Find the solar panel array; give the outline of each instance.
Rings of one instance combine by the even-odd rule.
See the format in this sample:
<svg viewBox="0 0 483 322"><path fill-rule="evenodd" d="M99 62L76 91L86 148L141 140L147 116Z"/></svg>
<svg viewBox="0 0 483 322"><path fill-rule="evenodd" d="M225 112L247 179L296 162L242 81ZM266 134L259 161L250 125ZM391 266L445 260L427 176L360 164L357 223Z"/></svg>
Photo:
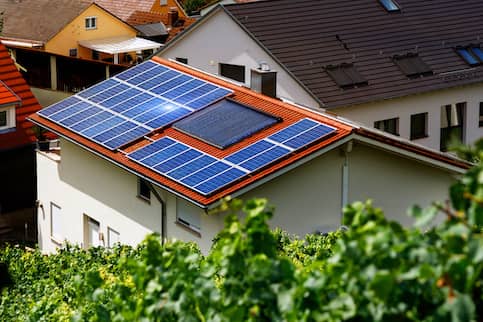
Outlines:
<svg viewBox="0 0 483 322"><path fill-rule="evenodd" d="M38 114L56 123L112 150L141 137L156 129L163 127L232 93L232 91L207 82L162 65L152 61L148 61L131 68L111 78L66 99L39 111Z"/></svg>
<svg viewBox="0 0 483 322"><path fill-rule="evenodd" d="M266 138L260 140L241 150L231 154L223 159L216 158L169 137L165 137L128 154L127 157L154 171L204 195L209 195L249 174L262 168L336 131L336 129L310 119L306 118L289 126Z"/></svg>

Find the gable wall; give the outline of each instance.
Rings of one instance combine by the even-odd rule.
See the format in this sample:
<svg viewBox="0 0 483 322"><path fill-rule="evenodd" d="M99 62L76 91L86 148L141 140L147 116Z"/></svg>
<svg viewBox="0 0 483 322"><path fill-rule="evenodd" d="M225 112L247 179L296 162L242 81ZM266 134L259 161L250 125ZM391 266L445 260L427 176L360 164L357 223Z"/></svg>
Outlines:
<svg viewBox="0 0 483 322"><path fill-rule="evenodd" d="M78 57L82 58L91 59L91 50L78 46L78 41L83 40L101 39L104 38L126 36L135 37L136 33L135 29L130 27L106 12L93 5L92 5L83 12L46 43L45 48L46 51L68 56L69 54L69 49L78 48ZM97 29L86 30L85 25L85 17L97 16Z"/></svg>
<svg viewBox="0 0 483 322"><path fill-rule="evenodd" d="M286 72L249 36L223 11L219 10L215 15L204 21L197 27L187 34L179 41L166 50L159 54L160 57L173 59L177 57L187 58L189 65L202 70L216 75L219 74L219 63L226 63L246 66L245 71L245 85L250 87L250 70L258 67L260 61L265 61L270 65L272 70L277 71L277 96L282 97L306 106L318 107L318 103Z"/></svg>

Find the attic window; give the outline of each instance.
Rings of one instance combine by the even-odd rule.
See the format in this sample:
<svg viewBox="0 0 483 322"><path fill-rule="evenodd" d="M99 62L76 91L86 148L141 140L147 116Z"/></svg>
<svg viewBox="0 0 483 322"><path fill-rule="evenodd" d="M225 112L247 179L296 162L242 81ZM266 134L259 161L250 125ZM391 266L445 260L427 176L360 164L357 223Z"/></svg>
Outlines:
<svg viewBox="0 0 483 322"><path fill-rule="evenodd" d="M175 123L173 127L180 131L206 142L221 149L224 149L260 131L273 125L281 120L281 119L268 114L253 108L228 99L225 99L200 111L182 120Z"/></svg>
<svg viewBox="0 0 483 322"><path fill-rule="evenodd" d="M16 126L15 123L15 107L13 106L8 106L10 107L0 108L0 133L2 133L5 131L9 131Z"/></svg>
<svg viewBox="0 0 483 322"><path fill-rule="evenodd" d="M392 0L379 0L379 3L387 10L385 11L392 12L398 12L400 11L400 7Z"/></svg>
<svg viewBox="0 0 483 322"><path fill-rule="evenodd" d="M355 68L353 64L343 63L339 65L330 65L325 68L326 71L330 76L341 88L346 89L361 86L367 85L369 83L364 78Z"/></svg>
<svg viewBox="0 0 483 322"><path fill-rule="evenodd" d="M97 27L97 17L92 16L94 17L86 17L85 20L85 26L86 30L96 29Z"/></svg>
<svg viewBox="0 0 483 322"><path fill-rule="evenodd" d="M393 58L394 63L398 66L405 75L410 78L414 78L424 76L428 76L433 75L433 71L431 69L417 54L413 53L409 53L405 55L395 55Z"/></svg>
<svg viewBox="0 0 483 322"><path fill-rule="evenodd" d="M483 50L478 46L480 45L470 45L465 47L461 46L455 48L456 51L460 56L467 64L471 66L475 66L479 65L483 63Z"/></svg>

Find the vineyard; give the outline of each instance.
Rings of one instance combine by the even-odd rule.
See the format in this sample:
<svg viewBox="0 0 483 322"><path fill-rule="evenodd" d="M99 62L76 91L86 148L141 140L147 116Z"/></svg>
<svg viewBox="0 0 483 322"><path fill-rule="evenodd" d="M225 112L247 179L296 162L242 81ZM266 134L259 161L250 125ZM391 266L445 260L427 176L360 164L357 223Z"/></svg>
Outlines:
<svg viewBox="0 0 483 322"><path fill-rule="evenodd" d="M386 220L383 213L369 202L351 204L344 209L346 230L322 235L310 235L301 240L278 230L270 230L267 222L274 212L265 199L257 199L246 201L230 200L219 210L230 213L209 254L203 256L195 244L173 241L162 245L159 236L150 235L136 248L118 246L112 249L96 248L85 250L69 245L54 255L42 255L39 251L10 246L0 251L0 261L7 265L12 281L1 293L0 316L3 321L326 321L483 321L483 164L479 161L449 189L449 203L436 203L425 209L413 207L410 212L415 219L415 228L404 228L396 222ZM481 161L483 143L479 142L479 149L462 151L469 156ZM433 219L440 216L439 225L430 225ZM240 211L246 214L244 222L238 220Z"/></svg>

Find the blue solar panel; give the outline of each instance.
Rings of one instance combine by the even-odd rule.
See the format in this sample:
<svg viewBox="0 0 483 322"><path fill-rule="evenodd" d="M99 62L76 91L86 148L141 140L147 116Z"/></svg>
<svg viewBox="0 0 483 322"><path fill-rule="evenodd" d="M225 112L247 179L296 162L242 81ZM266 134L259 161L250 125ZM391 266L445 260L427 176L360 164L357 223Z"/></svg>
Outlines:
<svg viewBox="0 0 483 322"><path fill-rule="evenodd" d="M106 130L113 128L118 125L124 122L125 120L120 117L114 116L101 122L81 132L81 134L90 138L95 136L105 131Z"/></svg>
<svg viewBox="0 0 483 322"><path fill-rule="evenodd" d="M189 81L188 81L183 84L164 93L163 92L163 97L170 99L173 99L184 94L185 93L203 85L205 83L202 81L197 79L193 79Z"/></svg>
<svg viewBox="0 0 483 322"><path fill-rule="evenodd" d="M104 81L78 93L77 95L84 98L87 98L99 93L100 92L112 87L121 83L113 79L109 79L109 80Z"/></svg>
<svg viewBox="0 0 483 322"><path fill-rule="evenodd" d="M143 94L138 95L111 108L111 110L116 112L121 113L130 109L144 102L146 102L154 98L152 95L145 93L141 93Z"/></svg>
<svg viewBox="0 0 483 322"><path fill-rule="evenodd" d="M156 152L176 143L175 141L169 138L165 137L148 145L137 150L129 154L129 158L139 161Z"/></svg>
<svg viewBox="0 0 483 322"><path fill-rule="evenodd" d="M84 110L67 118L66 118L59 122L64 126L72 126L72 125L82 121L97 114L103 110L99 108L91 105L91 107L87 108Z"/></svg>
<svg viewBox="0 0 483 322"><path fill-rule="evenodd" d="M188 149L189 148L185 145L178 143L176 143L160 151L155 153L143 160L143 164L148 166L149 167L155 166L159 163L163 162L176 155Z"/></svg>
<svg viewBox="0 0 483 322"><path fill-rule="evenodd" d="M207 179L212 177L219 173L220 173L230 168L230 166L220 161L218 161L206 167L205 167L181 180L181 182L191 187L193 187L206 180Z"/></svg>
<svg viewBox="0 0 483 322"><path fill-rule="evenodd" d="M263 140L261 140L239 151L232 154L224 159L235 164L238 164L258 154L263 151L265 151L274 146L274 144Z"/></svg>
<svg viewBox="0 0 483 322"><path fill-rule="evenodd" d="M173 170L178 167L189 162L194 159L202 155L202 153L198 151L191 149L189 149L189 150L179 154L176 156L166 161L161 163L154 167L155 170L161 173L166 173Z"/></svg>
<svg viewBox="0 0 483 322"><path fill-rule="evenodd" d="M175 121L191 112L190 110L183 108L177 108L145 124L148 126L154 129L156 129L167 125Z"/></svg>
<svg viewBox="0 0 483 322"><path fill-rule="evenodd" d="M137 89L133 88L126 90L116 95L114 94L108 99L105 100L100 103L101 106L108 108L110 108L131 98L137 95L141 94L141 91Z"/></svg>
<svg viewBox="0 0 483 322"><path fill-rule="evenodd" d="M170 70L158 76L137 85L137 86L143 89L148 90L152 89L152 88L161 84L179 75L179 73L173 70Z"/></svg>
<svg viewBox="0 0 483 322"><path fill-rule="evenodd" d="M150 132L150 131L151 130L141 126L138 126L133 129L122 134L104 143L108 148L114 149L119 147L125 144L135 140L141 137L142 137Z"/></svg>
<svg viewBox="0 0 483 322"><path fill-rule="evenodd" d="M121 113L123 115L129 118L133 118L154 108L167 102L163 100L158 98L155 98L140 104L132 108Z"/></svg>
<svg viewBox="0 0 483 322"><path fill-rule="evenodd" d="M317 126L298 135L291 139L284 142L283 144L292 148L297 149L307 145L331 133L336 130L332 128L321 124Z"/></svg>
<svg viewBox="0 0 483 322"><path fill-rule="evenodd" d="M50 119L54 121L59 121L71 116L91 106L93 106L88 103L84 102L80 102L78 103L73 105L56 113L49 116Z"/></svg>
<svg viewBox="0 0 483 322"><path fill-rule="evenodd" d="M120 84L118 85L113 87L108 90L103 91L91 97L89 97L89 100L93 102L98 103L107 99L128 89L129 87L130 86L124 84Z"/></svg>
<svg viewBox="0 0 483 322"><path fill-rule="evenodd" d="M146 81L150 79L167 71L169 70L165 67L160 65L157 66L141 74L137 74L137 76L130 78L127 82L132 84L135 85Z"/></svg>
<svg viewBox="0 0 483 322"><path fill-rule="evenodd" d="M210 156L206 155L202 155L202 156L189 162L184 165L179 167L168 173L169 174L167 175L176 180L178 180L187 176L212 163L216 162L216 159Z"/></svg>
<svg viewBox="0 0 483 322"><path fill-rule="evenodd" d="M143 63L135 66L123 72L116 75L115 77L116 77L122 80L125 80L130 78L149 69L159 65L151 61L147 61Z"/></svg>
<svg viewBox="0 0 483 322"><path fill-rule="evenodd" d="M127 131L129 131L133 129L138 126L135 123L128 121L125 122L120 124L93 137L93 139L99 142L104 142L110 140Z"/></svg>
<svg viewBox="0 0 483 322"><path fill-rule="evenodd" d="M317 125L318 123L314 121L308 119L304 119L292 125L291 125L284 129L270 136L269 139L270 139L277 142L282 143L292 138L300 133L309 129Z"/></svg>
<svg viewBox="0 0 483 322"><path fill-rule="evenodd" d="M157 117L169 112L170 111L177 108L172 105L173 104L167 103L165 103L161 105L155 106L149 110L142 114L134 118L134 120L142 123L146 123L156 118Z"/></svg>
<svg viewBox="0 0 483 322"><path fill-rule="evenodd" d="M189 92L174 99L175 102L182 104L192 101L211 91L215 90L217 87L211 84L206 84L193 90Z"/></svg>
<svg viewBox="0 0 483 322"><path fill-rule="evenodd" d="M226 96L231 92L227 90L222 88L219 88L205 95L186 104L186 106L190 107L194 109L199 109L208 105Z"/></svg>
<svg viewBox="0 0 483 322"><path fill-rule="evenodd" d="M280 158L290 153L291 151L285 148L278 146L272 148L263 152L244 162L239 165L247 170L254 171L263 167Z"/></svg>
<svg viewBox="0 0 483 322"><path fill-rule="evenodd" d="M38 112L39 115L46 116L46 117L58 112L71 106L81 101L81 100L73 96L72 96L61 101L43 109Z"/></svg>
<svg viewBox="0 0 483 322"><path fill-rule="evenodd" d="M230 183L243 177L246 173L238 169L234 168L230 168L230 169L215 176L211 178L196 186L195 185L195 189L206 195L213 192L226 185Z"/></svg>
<svg viewBox="0 0 483 322"><path fill-rule="evenodd" d="M106 111L103 111L99 113L80 122L76 124L71 127L74 131L80 132L103 121L112 117L114 115L110 112Z"/></svg>
<svg viewBox="0 0 483 322"><path fill-rule="evenodd" d="M173 88L182 84L192 79L192 77L187 75L182 74L158 86L151 89L151 91L155 93L160 95L169 90L173 89Z"/></svg>

